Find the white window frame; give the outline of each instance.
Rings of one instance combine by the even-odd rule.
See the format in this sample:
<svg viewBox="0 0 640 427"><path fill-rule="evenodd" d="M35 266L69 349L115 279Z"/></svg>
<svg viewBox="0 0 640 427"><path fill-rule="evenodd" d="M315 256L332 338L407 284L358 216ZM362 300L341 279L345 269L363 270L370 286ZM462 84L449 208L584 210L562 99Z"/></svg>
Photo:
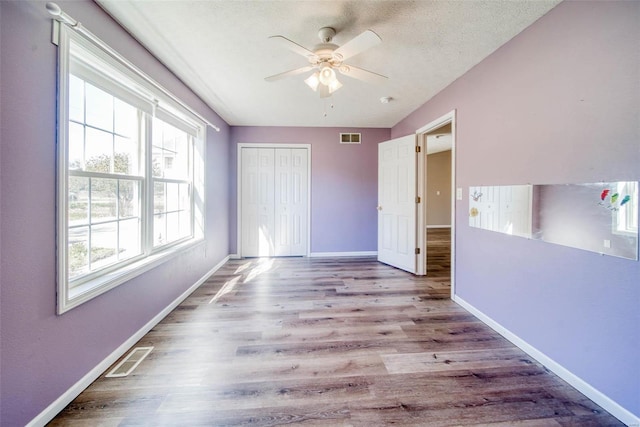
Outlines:
<svg viewBox="0 0 640 427"><path fill-rule="evenodd" d="M122 284L195 246L204 243L205 223L205 171L206 123L180 101L144 74L124 58L94 37L88 37L66 25L62 25L54 21L53 42L58 45L58 133L57 156L58 167L57 184L57 268L57 313L62 314L99 295ZM108 76L101 81L102 89L107 88L109 93L128 102L133 98L143 113L142 126L145 126L144 157L141 163L144 177L141 192L141 216L142 254L94 273L89 273L80 281L70 282L68 275L68 148L70 49L70 43L75 43L107 65L107 72L97 72L98 78ZM153 181L151 171L152 117L156 117L190 134L193 138L192 155L191 217L192 229L191 235L159 247L153 248Z"/></svg>

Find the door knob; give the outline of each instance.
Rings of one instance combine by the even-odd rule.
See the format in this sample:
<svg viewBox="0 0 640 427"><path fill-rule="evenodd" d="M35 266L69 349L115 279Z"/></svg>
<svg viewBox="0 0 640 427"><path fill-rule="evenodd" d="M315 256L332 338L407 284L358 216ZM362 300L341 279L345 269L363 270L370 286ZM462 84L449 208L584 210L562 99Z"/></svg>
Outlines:
<svg viewBox="0 0 640 427"><path fill-rule="evenodd" d="M382 210L382 206L377 206L377 210L380 211Z"/></svg>

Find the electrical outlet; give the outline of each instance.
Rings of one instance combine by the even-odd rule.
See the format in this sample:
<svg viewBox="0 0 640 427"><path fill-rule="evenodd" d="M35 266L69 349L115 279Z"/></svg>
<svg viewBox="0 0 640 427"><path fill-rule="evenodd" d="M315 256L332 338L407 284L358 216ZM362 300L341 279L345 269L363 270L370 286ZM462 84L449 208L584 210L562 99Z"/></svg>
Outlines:
<svg viewBox="0 0 640 427"><path fill-rule="evenodd" d="M611 241L607 239L605 239L604 242L604 247L607 248L611 248Z"/></svg>
<svg viewBox="0 0 640 427"><path fill-rule="evenodd" d="M456 193L456 199L458 200L462 200L463 196L463 189L461 188L457 188Z"/></svg>

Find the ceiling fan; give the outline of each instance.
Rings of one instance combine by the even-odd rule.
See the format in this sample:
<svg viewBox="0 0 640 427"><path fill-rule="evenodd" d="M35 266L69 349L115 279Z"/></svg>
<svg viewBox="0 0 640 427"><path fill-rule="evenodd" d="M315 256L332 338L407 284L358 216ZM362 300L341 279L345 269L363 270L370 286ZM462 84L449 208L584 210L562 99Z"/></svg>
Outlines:
<svg viewBox="0 0 640 427"><path fill-rule="evenodd" d="M382 42L381 38L373 31L368 29L340 47L331 42L336 33L335 29L328 27L322 27L317 34L322 42L310 50L282 36L278 35L269 38L290 50L307 58L309 65L264 78L269 82L304 73L313 70L317 70L304 81L313 90L319 92L321 98L327 97L343 86L337 79L335 70L346 76L376 84L386 81L388 77L354 66L345 64L344 61Z"/></svg>

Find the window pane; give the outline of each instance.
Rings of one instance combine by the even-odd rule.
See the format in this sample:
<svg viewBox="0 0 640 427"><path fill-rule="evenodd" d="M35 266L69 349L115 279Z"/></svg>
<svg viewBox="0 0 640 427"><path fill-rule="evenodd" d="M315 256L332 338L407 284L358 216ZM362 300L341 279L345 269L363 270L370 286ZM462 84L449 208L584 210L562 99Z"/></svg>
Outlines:
<svg viewBox="0 0 640 427"><path fill-rule="evenodd" d="M68 152L69 170L82 170L84 154L84 125L71 122L69 124L69 139Z"/></svg>
<svg viewBox="0 0 640 427"><path fill-rule="evenodd" d="M179 184L175 183L166 183L166 212L177 211L179 208Z"/></svg>
<svg viewBox="0 0 640 427"><path fill-rule="evenodd" d="M88 247L89 227L81 227L79 228L70 228L68 232L68 251L67 255L68 265L68 270L69 278L72 279L88 272L89 270Z"/></svg>
<svg viewBox="0 0 640 427"><path fill-rule="evenodd" d="M91 223L114 219L116 218L116 202L117 180L113 179L91 178Z"/></svg>
<svg viewBox="0 0 640 427"><path fill-rule="evenodd" d="M190 196L191 198L190 189L190 185L188 184L180 184L179 203L179 209L182 210L186 210L190 208Z"/></svg>
<svg viewBox="0 0 640 427"><path fill-rule="evenodd" d="M114 99L113 96L87 83L85 86L86 88L86 124L92 126L111 132L113 131L113 127L114 115L113 110L114 108L113 103Z"/></svg>
<svg viewBox="0 0 640 427"><path fill-rule="evenodd" d="M176 128L158 119L154 119L153 130L153 156L154 176L177 179L189 179L190 173L190 151L191 138L187 133Z"/></svg>
<svg viewBox="0 0 640 427"><path fill-rule="evenodd" d="M68 220L70 226L85 224L88 224L89 220L89 178L70 176L69 178L68 193Z"/></svg>
<svg viewBox="0 0 640 427"><path fill-rule="evenodd" d="M77 122L84 123L84 81L77 77L70 74L69 79L69 119Z"/></svg>
<svg viewBox="0 0 640 427"><path fill-rule="evenodd" d="M94 270L113 263L117 261L116 245L117 241L117 222L112 222L114 223L102 224L91 227L91 255L90 253L91 269Z"/></svg>
<svg viewBox="0 0 640 427"><path fill-rule="evenodd" d="M119 180L119 189L118 193L119 207L119 218L136 217L140 217L139 198L139 181Z"/></svg>
<svg viewBox="0 0 640 427"><path fill-rule="evenodd" d="M166 223L164 214L160 214L158 215L154 215L154 246L158 246L163 244L167 242L166 237Z"/></svg>
<svg viewBox="0 0 640 427"><path fill-rule="evenodd" d="M110 173L113 149L113 135L110 133L90 128L86 128L86 142L85 147L86 151L85 156L85 170L95 172Z"/></svg>
<svg viewBox="0 0 640 427"><path fill-rule="evenodd" d="M161 182L154 182L154 213L161 213L165 212L165 184Z"/></svg>
<svg viewBox="0 0 640 427"><path fill-rule="evenodd" d="M183 132L179 132L176 136L174 147L175 147L175 158L172 169L165 172L165 176L169 176L178 179L186 179L189 175L189 151L187 139L188 135Z"/></svg>
<svg viewBox="0 0 640 427"><path fill-rule="evenodd" d="M116 98L114 99L115 133L128 138L136 138L138 133L138 113L136 108Z"/></svg>
<svg viewBox="0 0 640 427"><path fill-rule="evenodd" d="M187 236L191 235L192 230L191 223L191 211L181 211L179 214L179 238L187 237Z"/></svg>
<svg viewBox="0 0 640 427"><path fill-rule="evenodd" d="M152 149L152 173L153 177L163 177L164 162L162 153L163 152L162 148L154 145Z"/></svg>
<svg viewBox="0 0 640 427"><path fill-rule="evenodd" d="M114 172L131 175L138 175L138 145L136 141L131 139L118 136L115 136L115 143Z"/></svg>
<svg viewBox="0 0 640 427"><path fill-rule="evenodd" d="M119 259L122 260L134 257L141 254L141 244L140 221L138 218L122 221L119 224Z"/></svg>
<svg viewBox="0 0 640 427"><path fill-rule="evenodd" d="M179 237L179 231L180 227L179 220L179 214L176 212L172 213L166 215L167 240L167 242L171 242L177 240Z"/></svg>

